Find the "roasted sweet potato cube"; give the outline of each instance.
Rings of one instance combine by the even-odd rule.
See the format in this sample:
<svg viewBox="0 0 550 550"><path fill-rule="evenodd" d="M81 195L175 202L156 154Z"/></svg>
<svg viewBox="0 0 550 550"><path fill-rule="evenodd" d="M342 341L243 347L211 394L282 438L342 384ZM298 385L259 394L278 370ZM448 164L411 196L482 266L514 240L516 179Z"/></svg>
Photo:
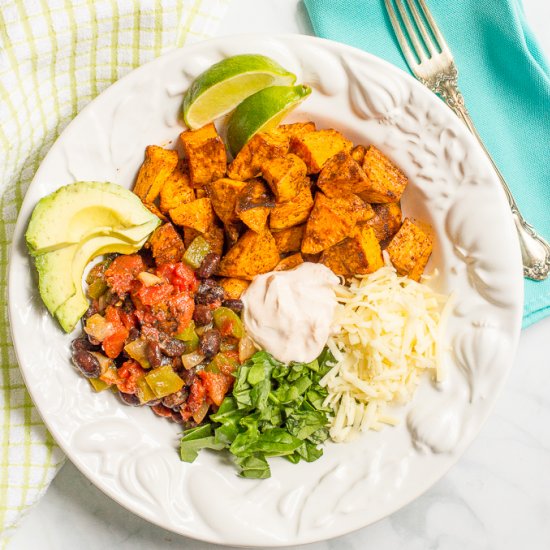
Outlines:
<svg viewBox="0 0 550 550"><path fill-rule="evenodd" d="M292 199L298 195L304 184L307 168L304 162L298 156L289 154L284 157L279 157L269 160L262 165L261 169L263 177L267 182L275 196L277 202L285 202Z"/></svg>
<svg viewBox="0 0 550 550"><path fill-rule="evenodd" d="M367 203L363 203L365 204L365 208L362 210L360 212L357 219L357 223L367 222L368 221L375 217L375 212L373 206Z"/></svg>
<svg viewBox="0 0 550 550"><path fill-rule="evenodd" d="M390 259L396 270L399 275L405 275L414 280L418 281L428 261L432 251L433 246L431 236L417 224L406 218L398 232L393 237L387 248Z"/></svg>
<svg viewBox="0 0 550 550"><path fill-rule="evenodd" d="M288 151L289 142L287 137L279 134L265 133L257 133L244 146L229 166L228 169L228 176L233 179L240 180L247 180L260 175L261 171L261 167L266 161L279 156L284 156Z"/></svg>
<svg viewBox="0 0 550 550"><path fill-rule="evenodd" d="M273 133L280 134L287 137L289 139L293 136L301 136L305 134L316 130L315 122L300 122L288 124L281 125L271 132Z"/></svg>
<svg viewBox="0 0 550 550"><path fill-rule="evenodd" d="M358 145L352 148L351 153L350 153L353 159L360 165L362 165L366 152L366 148L362 145Z"/></svg>
<svg viewBox="0 0 550 550"><path fill-rule="evenodd" d="M157 265L165 263L176 263L181 261L185 248L184 243L182 239L171 223L165 223L156 229L151 236L147 244L151 251Z"/></svg>
<svg viewBox="0 0 550 550"><path fill-rule="evenodd" d="M203 236L211 246L211 250L212 252L221 256L223 252L224 240L224 230L220 227L214 224Z"/></svg>
<svg viewBox="0 0 550 550"><path fill-rule="evenodd" d="M136 195L138 195L143 202L152 204L159 194L164 184L175 168L178 163L178 155L176 151L170 150L154 145L146 146L145 153L145 159L139 170L136 183L133 190Z"/></svg>
<svg viewBox="0 0 550 550"><path fill-rule="evenodd" d="M369 187L358 194L367 202L372 203L381 203L398 202L408 182L406 177L399 168L392 163L386 156L373 146L371 146L367 149L362 166L368 178L369 183Z"/></svg>
<svg viewBox="0 0 550 550"><path fill-rule="evenodd" d="M374 229L377 238L381 244L383 249L387 243L395 234L401 226L402 220L402 213L399 203L386 203L384 204L376 204L372 205L374 216L369 219L366 224Z"/></svg>
<svg viewBox="0 0 550 550"><path fill-rule="evenodd" d="M237 198L242 189L246 186L246 182L226 178L222 178L210 183L207 187L207 191L211 201L213 209L217 215L224 224L230 224L238 220L235 210Z"/></svg>
<svg viewBox="0 0 550 550"><path fill-rule="evenodd" d="M184 227L184 244L186 249L194 239L200 234L210 245L212 252L221 256L223 252L224 238L224 230L214 223L204 234L190 227Z"/></svg>
<svg viewBox="0 0 550 550"><path fill-rule="evenodd" d="M319 174L317 182L317 186L329 197L337 197L352 193L358 194L369 187L369 181L365 173L358 163L346 151L341 151L328 160Z"/></svg>
<svg viewBox="0 0 550 550"><path fill-rule="evenodd" d="M188 203L183 204L169 211L170 216L172 220L176 225L193 228L202 233L207 232L214 223L214 212L209 198L201 198Z"/></svg>
<svg viewBox="0 0 550 550"><path fill-rule="evenodd" d="M272 210L270 216L270 225L271 229L276 230L284 229L301 224L308 219L309 214L313 206L313 199L309 182L307 179L299 194L289 201L276 204Z"/></svg>
<svg viewBox="0 0 550 550"><path fill-rule="evenodd" d="M319 191L315 198L315 202L307 223L301 247L302 252L308 254L316 254L338 243L351 234L359 217L363 215L366 205L360 198L352 194L342 197L336 197L330 198Z"/></svg>
<svg viewBox="0 0 550 550"><path fill-rule="evenodd" d="M258 207L250 209L239 212L239 217L245 225L254 231L259 233L265 230L267 226L267 221L270 212L270 208L264 207Z"/></svg>
<svg viewBox="0 0 550 550"><path fill-rule="evenodd" d="M278 249L281 254L299 251L300 249L305 229L305 225L306 224L292 227L278 231L272 233Z"/></svg>
<svg viewBox="0 0 550 550"><path fill-rule="evenodd" d="M237 201L235 210L239 218L251 229L257 232L265 230L267 223L267 219L271 210L275 204L273 197L271 193L263 182L257 179L253 179L247 183L245 187L240 192Z"/></svg>
<svg viewBox="0 0 550 550"><path fill-rule="evenodd" d="M312 174L319 173L328 159L341 151L349 152L352 147L352 142L348 140L339 132L333 129L326 129L317 131L310 132L301 136L292 136L290 140L290 152L300 157L306 163L308 174Z"/></svg>
<svg viewBox="0 0 550 550"><path fill-rule="evenodd" d="M383 266L383 260L380 246L373 229L366 226L357 226L352 235L341 242L323 251L320 262L330 268L335 274L347 277L351 277L358 274L364 274L371 273Z"/></svg>
<svg viewBox="0 0 550 550"><path fill-rule="evenodd" d="M250 279L259 274L269 272L278 264L280 257L274 240L270 232L267 230L261 233L257 233L249 229L241 236L237 242L226 254L222 259L219 266L217 274L226 277L233 277L245 279Z"/></svg>
<svg viewBox="0 0 550 550"><path fill-rule="evenodd" d="M155 203L144 203L144 206L163 221L168 221L168 217L163 214L160 210Z"/></svg>
<svg viewBox="0 0 550 550"><path fill-rule="evenodd" d="M227 159L226 149L222 140L218 134L214 124L211 123L201 128L193 131L189 130L181 133L180 138L188 161L191 185L196 188L201 187L224 176L226 171Z"/></svg>
<svg viewBox="0 0 550 550"><path fill-rule="evenodd" d="M273 196L269 189L264 182L259 179L252 179L246 183L239 193L236 202L236 211L237 213L254 208L261 207L273 208L275 205L275 201Z"/></svg>
<svg viewBox="0 0 550 550"><path fill-rule="evenodd" d="M305 262L302 257L302 256L299 252L292 255L286 257L280 260L278 264L275 266L274 271L281 271L290 270Z"/></svg>
<svg viewBox="0 0 550 550"><path fill-rule="evenodd" d="M250 282L242 279L234 278L226 278L224 277L219 280L220 285L224 288L224 297L226 300L231 299L239 299L243 293L248 287L250 284Z"/></svg>
<svg viewBox="0 0 550 550"><path fill-rule="evenodd" d="M186 249L196 237L201 234L200 232L190 227L183 227L183 229L184 245Z"/></svg>
<svg viewBox="0 0 550 550"><path fill-rule="evenodd" d="M160 191L160 210L167 215L170 210L182 204L195 200L195 192L190 184L189 176L186 170L184 162L180 160L176 167L164 183Z"/></svg>

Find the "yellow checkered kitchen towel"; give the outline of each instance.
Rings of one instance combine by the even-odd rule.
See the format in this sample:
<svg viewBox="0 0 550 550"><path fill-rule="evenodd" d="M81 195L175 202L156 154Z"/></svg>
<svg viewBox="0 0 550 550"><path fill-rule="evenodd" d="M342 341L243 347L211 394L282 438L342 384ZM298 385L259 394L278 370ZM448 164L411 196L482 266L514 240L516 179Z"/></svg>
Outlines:
<svg viewBox="0 0 550 550"><path fill-rule="evenodd" d="M112 83L136 67L169 50L213 35L226 10L226 0L3 0L0 4L0 176L1 213L0 230L0 353L1 361L0 406L0 539L4 544L25 511L40 498L64 460L64 456L42 423L23 384L10 341L6 301L8 249L18 211L25 192L42 159L65 126L87 103Z"/></svg>

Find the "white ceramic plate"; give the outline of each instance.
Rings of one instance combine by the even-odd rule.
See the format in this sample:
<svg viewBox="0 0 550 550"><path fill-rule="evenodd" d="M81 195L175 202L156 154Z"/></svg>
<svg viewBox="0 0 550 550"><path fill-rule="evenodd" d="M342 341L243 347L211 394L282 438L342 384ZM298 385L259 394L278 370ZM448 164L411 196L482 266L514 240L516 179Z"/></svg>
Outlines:
<svg viewBox="0 0 550 550"><path fill-rule="evenodd" d="M250 36L216 39L170 53L138 69L110 87L80 113L57 140L38 171L24 201L15 232L9 278L10 320L18 359L31 395L50 431L74 464L99 488L133 512L169 530L198 539L220 543L267 547L305 543L340 535L369 524L399 509L435 483L471 442L487 416L513 360L520 328L523 285L519 248L505 198L481 150L449 109L416 81L380 59L340 44L304 36ZM40 302L34 271L24 245L24 232L36 201L62 185L79 180L107 180L131 187L147 144L175 144L181 128L178 117L182 96L194 76L221 58L239 53L260 53L273 57L315 90L290 119L315 121L319 127L337 127L356 143L374 143L403 169L411 181L403 197L404 211L432 224L437 242L429 268L438 268L440 274L430 283L442 292L456 292L457 304L449 325L448 380L437 388L426 378L398 427L367 434L350 444L327 444L323 458L316 462L293 465L282 459L272 459L272 478L260 481L239 479L224 454L203 451L194 464L181 463L177 452L179 427L153 415L148 409L123 406L111 392L93 393L87 381L71 367L69 347L72 337L63 333Z"/></svg>

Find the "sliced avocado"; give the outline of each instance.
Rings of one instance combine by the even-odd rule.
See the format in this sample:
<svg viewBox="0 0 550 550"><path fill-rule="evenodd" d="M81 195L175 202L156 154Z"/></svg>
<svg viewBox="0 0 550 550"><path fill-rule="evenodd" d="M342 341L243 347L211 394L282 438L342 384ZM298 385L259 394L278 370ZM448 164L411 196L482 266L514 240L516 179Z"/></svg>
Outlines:
<svg viewBox="0 0 550 550"><path fill-rule="evenodd" d="M74 255L72 262L72 285L76 292L57 308L55 315L64 330L68 333L72 331L80 319L88 309L89 303L82 288L82 279L84 270L87 264L94 258L100 255L110 253L132 254L138 251L147 241L148 234L144 239L136 243L128 243L112 237L107 236L95 237L87 241L80 246Z"/></svg>
<svg viewBox="0 0 550 550"><path fill-rule="evenodd" d="M78 243L94 234L112 234L118 231L154 222L158 225L161 221L145 207L137 196L127 189L116 184L103 182L77 182L63 187L40 200L33 211L26 234L27 245L32 256Z"/></svg>
<svg viewBox="0 0 550 550"><path fill-rule="evenodd" d="M63 248L40 255L35 258L35 263L39 278L38 285L41 298L49 312L53 315L60 305L64 303L75 291L71 266L76 252L78 248L78 244L74 244Z"/></svg>
<svg viewBox="0 0 550 550"><path fill-rule="evenodd" d="M112 252L127 253L133 253L141 248L149 235L153 232L160 220L156 219L136 227L118 230L111 235L105 234L90 237L81 243L66 246L62 248L44 253L35 257L35 262L39 277L39 291L43 301L50 313L55 314L57 309L81 288L82 274L88 262L94 257L107 252L94 252L111 243L116 244L120 249ZM81 267L83 255L89 258Z"/></svg>
<svg viewBox="0 0 550 550"><path fill-rule="evenodd" d="M118 227L113 228L108 226L100 226L92 229L81 238L81 243L94 237L107 236L115 237L131 244L142 240L143 235L152 233L162 221L155 216L155 219L140 225L133 227L126 228ZM38 252L30 252L37 258L41 255L73 246L73 244L61 243L60 244L42 249ZM76 246L80 243L74 243Z"/></svg>
<svg viewBox="0 0 550 550"><path fill-rule="evenodd" d="M149 235L160 225L161 221L158 217L154 216L154 218L148 222L134 227L119 229L121 228L113 228L110 232L101 234L113 236L130 243L136 243L144 239L144 237ZM99 236L100 234L94 232L90 234L94 236Z"/></svg>

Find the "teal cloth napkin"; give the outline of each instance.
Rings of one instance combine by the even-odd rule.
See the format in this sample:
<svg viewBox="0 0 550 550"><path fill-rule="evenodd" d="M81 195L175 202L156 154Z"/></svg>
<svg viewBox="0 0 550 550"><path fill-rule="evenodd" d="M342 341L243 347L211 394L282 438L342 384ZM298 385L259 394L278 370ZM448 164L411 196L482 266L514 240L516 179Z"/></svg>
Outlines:
<svg viewBox="0 0 550 550"><path fill-rule="evenodd" d="M526 22L522 5L519 0L426 0L454 56L459 72L459 84L469 111L484 142L507 181L524 217L550 242L550 68ZM304 0L315 32L319 36L352 45L376 55L409 72L396 40L382 0ZM550 280L537 282L526 279L523 326L528 326L550 314Z"/></svg>

